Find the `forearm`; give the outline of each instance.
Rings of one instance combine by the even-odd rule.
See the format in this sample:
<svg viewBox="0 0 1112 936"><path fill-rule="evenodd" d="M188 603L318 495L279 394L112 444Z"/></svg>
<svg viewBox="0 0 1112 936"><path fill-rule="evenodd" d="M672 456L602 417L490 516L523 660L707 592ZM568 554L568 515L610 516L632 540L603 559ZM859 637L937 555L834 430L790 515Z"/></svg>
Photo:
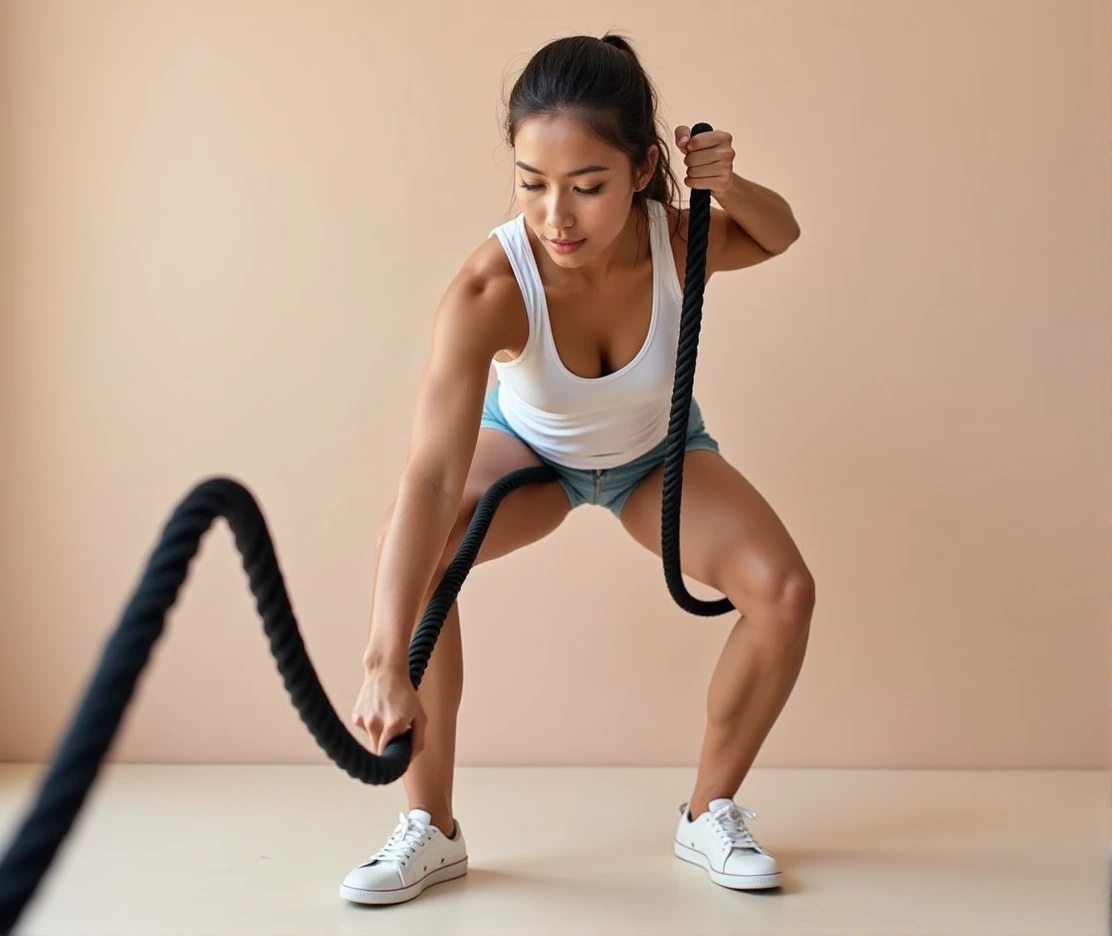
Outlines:
<svg viewBox="0 0 1112 936"><path fill-rule="evenodd" d="M407 669L409 644L431 582L458 512L458 505L450 504L450 499L419 478L405 477L401 482L389 526L383 539L376 578L376 590L372 608L370 633L363 660L365 669L380 668Z"/></svg>
<svg viewBox="0 0 1112 936"><path fill-rule="evenodd" d="M771 254L778 254L784 251L799 237L800 229L789 204L782 196L770 189L741 177L734 173L731 184L724 192L714 192L715 199L730 218L764 249Z"/></svg>

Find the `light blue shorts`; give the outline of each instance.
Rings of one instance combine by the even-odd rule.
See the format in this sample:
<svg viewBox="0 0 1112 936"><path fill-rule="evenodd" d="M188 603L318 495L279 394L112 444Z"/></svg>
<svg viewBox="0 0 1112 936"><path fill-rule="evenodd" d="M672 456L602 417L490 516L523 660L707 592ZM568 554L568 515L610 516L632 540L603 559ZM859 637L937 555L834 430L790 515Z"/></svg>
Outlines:
<svg viewBox="0 0 1112 936"><path fill-rule="evenodd" d="M596 505L606 508L619 517L627 500L642 480L663 464L666 441L662 441L647 453L625 464L606 469L578 469L555 463L537 453L541 461L555 470L572 509L584 505ZM686 451L703 450L719 452L719 444L707 431L699 407L693 398L688 421ZM506 421L499 405L497 382L486 395L480 428L495 429L521 439Z"/></svg>

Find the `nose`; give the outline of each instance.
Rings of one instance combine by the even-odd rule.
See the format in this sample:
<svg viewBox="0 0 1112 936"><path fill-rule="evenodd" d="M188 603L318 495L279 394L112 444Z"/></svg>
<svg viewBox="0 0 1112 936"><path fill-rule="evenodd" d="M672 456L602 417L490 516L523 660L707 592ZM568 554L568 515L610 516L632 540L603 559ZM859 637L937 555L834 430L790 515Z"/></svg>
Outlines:
<svg viewBox="0 0 1112 936"><path fill-rule="evenodd" d="M552 199L549 205L547 221L550 229L557 233L569 230L574 226L575 220L573 215L568 209L566 201L560 196L556 195Z"/></svg>

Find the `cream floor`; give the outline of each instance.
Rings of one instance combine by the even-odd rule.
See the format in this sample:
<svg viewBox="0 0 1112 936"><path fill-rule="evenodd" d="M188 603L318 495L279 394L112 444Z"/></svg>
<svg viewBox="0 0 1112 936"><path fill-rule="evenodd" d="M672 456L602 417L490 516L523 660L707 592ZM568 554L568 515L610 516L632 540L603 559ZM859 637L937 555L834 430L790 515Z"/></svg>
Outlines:
<svg viewBox="0 0 1112 936"><path fill-rule="evenodd" d="M699 870L672 857L670 836L692 773L684 769L460 768L457 781L457 812L469 840L472 872L464 879L434 887L412 903L386 908L359 908L340 901L336 888L347 869L377 847L397 819L402 786L364 787L333 767L198 767L107 766L77 826L16 932L29 936L154 936L282 934L593 934L762 934L882 936L1094 936L1107 933L1109 775L1103 772L754 771L738 800L760 812L753 831L783 863L786 881L780 892L736 893L717 887ZM0 837L5 847L36 782L38 767L0 764Z"/></svg>

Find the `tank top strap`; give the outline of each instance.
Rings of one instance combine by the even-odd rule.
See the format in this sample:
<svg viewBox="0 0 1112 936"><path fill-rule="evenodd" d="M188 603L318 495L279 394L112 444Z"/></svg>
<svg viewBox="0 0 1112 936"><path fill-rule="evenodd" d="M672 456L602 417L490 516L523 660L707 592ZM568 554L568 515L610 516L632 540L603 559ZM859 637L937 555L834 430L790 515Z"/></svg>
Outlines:
<svg viewBox="0 0 1112 936"><path fill-rule="evenodd" d="M545 327L545 294L526 231L524 215L520 214L514 218L493 229L490 234L497 237L511 265L525 304L530 333L529 344L533 342L535 336L539 335Z"/></svg>
<svg viewBox="0 0 1112 936"><path fill-rule="evenodd" d="M647 201L650 218L650 228L653 245L654 265L656 269L655 282L662 295L658 298L682 299L683 293L675 263L674 253L672 247L670 218L667 206L662 202L652 199Z"/></svg>

